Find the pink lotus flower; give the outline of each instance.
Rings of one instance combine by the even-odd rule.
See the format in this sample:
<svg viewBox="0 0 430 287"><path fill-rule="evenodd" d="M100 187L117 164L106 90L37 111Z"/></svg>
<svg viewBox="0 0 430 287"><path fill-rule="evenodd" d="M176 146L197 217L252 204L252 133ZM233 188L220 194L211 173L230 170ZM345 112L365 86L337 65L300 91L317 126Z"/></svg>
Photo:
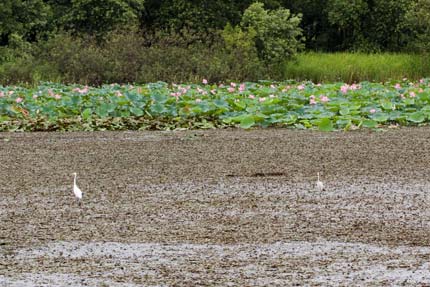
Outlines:
<svg viewBox="0 0 430 287"><path fill-rule="evenodd" d="M116 91L115 95L116 93L116 96L121 97L124 95L119 91Z"/></svg>
<svg viewBox="0 0 430 287"><path fill-rule="evenodd" d="M372 109L374 108L370 109L369 111L371 114L376 113L376 109Z"/></svg>
<svg viewBox="0 0 430 287"><path fill-rule="evenodd" d="M224 88L225 87L224 84L220 84L219 87L220 88Z"/></svg>
<svg viewBox="0 0 430 287"><path fill-rule="evenodd" d="M179 93L182 94L186 94L188 91L188 89L184 87L180 87L179 90L178 94Z"/></svg>
<svg viewBox="0 0 430 287"><path fill-rule="evenodd" d="M419 93L423 93L424 91L421 87L419 90Z"/></svg>
<svg viewBox="0 0 430 287"><path fill-rule="evenodd" d="M251 94L252 95L249 95L250 100L251 99L255 99L255 96Z"/></svg>
<svg viewBox="0 0 430 287"><path fill-rule="evenodd" d="M415 92L410 92L409 94L411 98L417 97L416 96Z"/></svg>
<svg viewBox="0 0 430 287"><path fill-rule="evenodd" d="M197 88L197 90L200 94L205 95L207 94L207 91L203 89Z"/></svg>
<svg viewBox="0 0 430 287"><path fill-rule="evenodd" d="M20 97L19 97L18 98L17 97L15 101L17 102L15 103L20 103L24 100Z"/></svg>
<svg viewBox="0 0 430 287"><path fill-rule="evenodd" d="M207 79L203 79L202 82L202 83L206 85L207 83L208 85L208 80Z"/></svg>
<svg viewBox="0 0 430 287"><path fill-rule="evenodd" d="M5 95L3 91L0 91L0 97L4 97Z"/></svg>
<svg viewBox="0 0 430 287"><path fill-rule="evenodd" d="M317 83L316 85L317 87L321 87L323 85L321 83Z"/></svg>
<svg viewBox="0 0 430 287"><path fill-rule="evenodd" d="M61 95L59 94L55 94L54 98L58 100L61 99Z"/></svg>
<svg viewBox="0 0 430 287"><path fill-rule="evenodd" d="M239 90L241 92L243 92L245 89L245 85L243 82L241 85L240 83Z"/></svg>
<svg viewBox="0 0 430 287"><path fill-rule="evenodd" d="M340 89L343 94L346 94L348 92L349 86L350 85L344 84L346 85L342 85Z"/></svg>
<svg viewBox="0 0 430 287"><path fill-rule="evenodd" d="M235 90L235 88L233 87L229 87L228 90L228 92L233 93Z"/></svg>
<svg viewBox="0 0 430 287"><path fill-rule="evenodd" d="M320 95L320 100L323 104L324 103L329 101L329 98L326 96L322 95L321 97Z"/></svg>
<svg viewBox="0 0 430 287"><path fill-rule="evenodd" d="M231 87L236 87L236 83L232 82L230 84Z"/></svg>
<svg viewBox="0 0 430 287"><path fill-rule="evenodd" d="M353 84L348 88L351 90L357 90L361 88L361 86L354 83L355 84Z"/></svg>
<svg viewBox="0 0 430 287"><path fill-rule="evenodd" d="M310 98L309 103L311 105L313 105L317 104L316 100L314 98Z"/></svg>
<svg viewBox="0 0 430 287"><path fill-rule="evenodd" d="M394 87L397 89L401 89L401 86L398 82Z"/></svg>
<svg viewBox="0 0 430 287"><path fill-rule="evenodd" d="M421 84L424 83L424 79L420 79L419 81Z"/></svg>
<svg viewBox="0 0 430 287"><path fill-rule="evenodd" d="M38 97L37 93L36 95L35 93L32 97L33 99L37 99Z"/></svg>
<svg viewBox="0 0 430 287"><path fill-rule="evenodd" d="M264 97L260 98L259 97L259 102L263 102L266 101L266 98Z"/></svg>
<svg viewBox="0 0 430 287"><path fill-rule="evenodd" d="M296 88L299 90L304 90L305 87L302 85L300 85Z"/></svg>

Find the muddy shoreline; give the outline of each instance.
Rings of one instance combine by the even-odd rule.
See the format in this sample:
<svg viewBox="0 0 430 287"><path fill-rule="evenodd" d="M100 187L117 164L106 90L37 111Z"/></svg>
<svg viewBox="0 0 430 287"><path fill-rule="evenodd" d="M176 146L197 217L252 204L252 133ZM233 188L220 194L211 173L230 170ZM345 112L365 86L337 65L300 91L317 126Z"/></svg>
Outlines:
<svg viewBox="0 0 430 287"><path fill-rule="evenodd" d="M25 133L0 133L0 286L203 286L258 286L379 284L430 284L430 230L430 128L404 128L383 132L360 131L327 133L279 129L160 132ZM78 172L78 183L85 195L80 207L72 194L72 172ZM318 170L328 190L318 193L314 186Z"/></svg>

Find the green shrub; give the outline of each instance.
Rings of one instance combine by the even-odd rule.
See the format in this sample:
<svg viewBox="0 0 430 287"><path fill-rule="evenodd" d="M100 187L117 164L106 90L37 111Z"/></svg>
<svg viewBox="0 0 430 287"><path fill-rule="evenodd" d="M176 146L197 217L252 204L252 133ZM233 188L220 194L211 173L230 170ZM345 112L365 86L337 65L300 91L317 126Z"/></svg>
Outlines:
<svg viewBox="0 0 430 287"><path fill-rule="evenodd" d="M138 82L151 82L161 80L169 82L198 82L205 78L212 82L231 80L255 80L263 74L264 67L260 62L255 51L241 45L231 45L225 41L226 34L222 33L221 37L214 37L209 45L206 41L188 41L174 34L170 34L156 40L152 41L152 45L143 49L144 59L142 74Z"/></svg>
<svg viewBox="0 0 430 287"><path fill-rule="evenodd" d="M270 78L279 79L273 69L268 69L258 57L255 47L249 42L244 44L233 43L236 36L235 32L212 35L210 40L205 41L206 36L184 31L180 34L163 32L156 35L143 35L139 32L126 30L110 32L105 38L103 42L99 42L95 36L76 37L68 33L60 33L46 41L30 45L32 54L28 54L24 57L15 57L15 50L9 50L4 53L6 59L0 67L0 76L1 84L10 84L22 82L35 83L39 81L60 81L66 83L76 83L96 85L107 83L140 83L161 81L170 82L199 82L204 78L212 82L217 82L230 80L239 81L256 81L263 78Z"/></svg>
<svg viewBox="0 0 430 287"><path fill-rule="evenodd" d="M288 9L279 9L270 11L264 10L264 4L258 2L251 5L244 13L242 17L241 26L255 41L255 46L259 54L260 58L270 64L278 64L284 62L285 59L292 58L300 50L304 47L302 43L302 31L299 26L301 19L301 15L292 15Z"/></svg>

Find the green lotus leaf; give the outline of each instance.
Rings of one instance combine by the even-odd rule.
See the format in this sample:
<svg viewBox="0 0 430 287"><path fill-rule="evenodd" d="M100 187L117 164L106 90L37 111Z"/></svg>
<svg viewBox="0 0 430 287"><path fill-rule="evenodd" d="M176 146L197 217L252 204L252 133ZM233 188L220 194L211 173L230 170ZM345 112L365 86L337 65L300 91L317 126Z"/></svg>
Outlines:
<svg viewBox="0 0 430 287"><path fill-rule="evenodd" d="M240 127L244 129L248 129L255 125L255 120L253 115L245 115L240 122Z"/></svg>
<svg viewBox="0 0 430 287"><path fill-rule="evenodd" d="M318 127L320 131L333 131L334 129L332 121L328 118L324 118L319 121Z"/></svg>
<svg viewBox="0 0 430 287"><path fill-rule="evenodd" d="M420 112L415 112L413 113L408 115L407 118L408 121L416 123L421 123L425 121L426 117L424 113Z"/></svg>

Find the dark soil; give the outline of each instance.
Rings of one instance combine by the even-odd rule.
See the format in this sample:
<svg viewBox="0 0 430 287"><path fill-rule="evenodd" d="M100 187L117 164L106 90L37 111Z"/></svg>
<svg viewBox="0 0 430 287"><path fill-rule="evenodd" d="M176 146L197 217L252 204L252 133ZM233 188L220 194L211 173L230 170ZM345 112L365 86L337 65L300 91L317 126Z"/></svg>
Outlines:
<svg viewBox="0 0 430 287"><path fill-rule="evenodd" d="M232 130L160 132L25 133L0 133L0 286L277 286L300 285L430 285L430 128L407 128L378 132L326 133L277 129L244 131ZM78 172L78 184L84 193L83 201L79 204L72 194L73 172ZM315 187L317 171L327 190L319 192Z"/></svg>

